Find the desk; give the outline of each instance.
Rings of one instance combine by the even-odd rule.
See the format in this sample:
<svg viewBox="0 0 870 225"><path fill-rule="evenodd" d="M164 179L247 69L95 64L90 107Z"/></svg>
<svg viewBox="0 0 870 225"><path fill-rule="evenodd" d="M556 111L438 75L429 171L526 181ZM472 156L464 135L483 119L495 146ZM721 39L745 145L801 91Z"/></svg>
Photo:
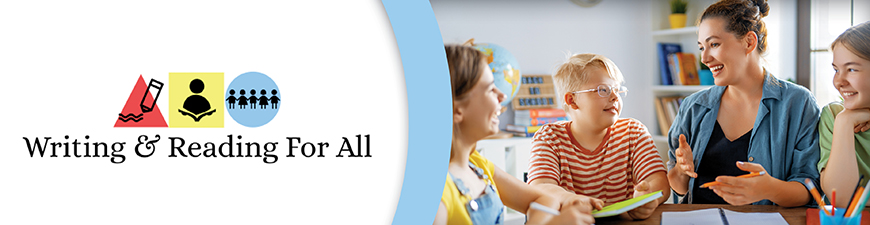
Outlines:
<svg viewBox="0 0 870 225"><path fill-rule="evenodd" d="M651 217L645 220L635 221L626 221L617 217L605 218L596 218L596 225L617 224L633 224L656 225L660 224L662 212L687 211L711 208L721 208L739 212L779 212L788 223L792 225L806 225L806 207L799 207L789 208L771 205L748 205L740 206L709 204L663 204L658 207Z"/></svg>

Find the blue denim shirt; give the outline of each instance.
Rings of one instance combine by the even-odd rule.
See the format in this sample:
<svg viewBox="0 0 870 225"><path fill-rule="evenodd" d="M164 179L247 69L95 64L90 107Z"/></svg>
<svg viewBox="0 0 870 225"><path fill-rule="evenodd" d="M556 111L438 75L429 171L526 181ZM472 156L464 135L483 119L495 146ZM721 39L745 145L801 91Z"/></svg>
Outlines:
<svg viewBox="0 0 870 225"><path fill-rule="evenodd" d="M816 168L820 155L817 126L819 119L820 111L812 94L804 87L776 78L765 71L765 79L762 98L751 134L747 158L752 162L762 165L772 177L785 181L795 181L803 183L806 178L810 178L818 185L819 172ZM714 128L725 86L715 86L687 96L683 101L668 134L669 150L668 170L675 166L675 151L679 145L679 135L684 133L692 150L695 170L706 160L717 160L713 159L701 159ZM695 184L695 179L690 177L687 196L688 203L692 203L692 188ZM754 205L770 205L775 204L767 199L752 204Z"/></svg>

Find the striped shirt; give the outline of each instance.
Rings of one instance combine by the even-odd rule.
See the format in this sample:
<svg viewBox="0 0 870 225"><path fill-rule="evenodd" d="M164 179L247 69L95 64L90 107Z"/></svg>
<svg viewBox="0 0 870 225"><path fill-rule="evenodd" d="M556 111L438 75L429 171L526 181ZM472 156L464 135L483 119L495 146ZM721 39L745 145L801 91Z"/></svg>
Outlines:
<svg viewBox="0 0 870 225"><path fill-rule="evenodd" d="M629 118L619 118L616 123L609 128L601 143L596 149L591 151L580 146L570 130L571 121L558 122L545 125L534 135L528 174L529 182L539 179L553 179L562 187L571 192L601 199L607 204L619 202L633 197L634 184L646 179L650 175L658 171L666 172L663 162L646 127L637 120Z"/></svg>

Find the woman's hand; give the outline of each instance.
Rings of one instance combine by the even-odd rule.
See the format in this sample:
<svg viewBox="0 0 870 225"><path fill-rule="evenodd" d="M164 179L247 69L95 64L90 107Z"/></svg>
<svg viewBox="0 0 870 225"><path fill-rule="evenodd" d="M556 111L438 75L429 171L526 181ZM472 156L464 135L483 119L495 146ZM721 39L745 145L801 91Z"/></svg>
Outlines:
<svg viewBox="0 0 870 225"><path fill-rule="evenodd" d="M737 162L737 167L743 171L752 172L760 172L765 171L764 175L746 178L741 178L733 176L718 176L715 180L721 184L708 187L713 191L731 205L744 205L767 199L771 196L770 191L775 191L771 184L777 179L770 176L760 164L745 162Z"/></svg>
<svg viewBox="0 0 870 225"><path fill-rule="evenodd" d="M694 172L694 166L692 150L686 140L686 136L680 133L679 140L679 147L675 151L676 160L677 162L674 168L679 170L682 173L688 176L693 178L697 178L697 173Z"/></svg>

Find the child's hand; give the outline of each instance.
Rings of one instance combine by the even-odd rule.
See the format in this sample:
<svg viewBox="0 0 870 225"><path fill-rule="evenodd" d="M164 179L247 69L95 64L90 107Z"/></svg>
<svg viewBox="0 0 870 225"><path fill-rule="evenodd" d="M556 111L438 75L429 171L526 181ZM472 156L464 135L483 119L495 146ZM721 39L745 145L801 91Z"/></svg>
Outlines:
<svg viewBox="0 0 870 225"><path fill-rule="evenodd" d="M585 225L590 224L594 224L594 218L591 214L591 208L589 202L583 202L583 200L579 198L574 198L573 200L568 202L568 204L563 204L560 210L560 215L555 217L548 222L548 224L580 224Z"/></svg>
<svg viewBox="0 0 870 225"><path fill-rule="evenodd" d="M692 151L689 144L687 143L685 135L680 134L679 139L679 147L675 151L676 158L677 162L675 168L688 176L693 178L697 178L697 173L694 172L694 167L693 156Z"/></svg>
<svg viewBox="0 0 870 225"><path fill-rule="evenodd" d="M836 116L835 121L839 121L847 123L844 125L852 125L855 133L867 131L870 127L870 109L864 108L862 109L846 109L844 110Z"/></svg>
<svg viewBox="0 0 870 225"><path fill-rule="evenodd" d="M722 184L709 187L713 191L731 205L744 205L766 199L772 194L766 192L772 189L770 184L776 179L766 173L764 175L747 178L740 178L732 176L719 176L715 179ZM742 170L750 172L759 172L766 171L760 164L745 162L737 162L737 167Z"/></svg>
<svg viewBox="0 0 870 225"><path fill-rule="evenodd" d="M632 219L645 219L651 216L659 204L659 200L657 199L639 207L629 211L628 214ZM642 181L635 186L634 191L633 197L637 197L653 192L650 187L649 183Z"/></svg>
<svg viewBox="0 0 870 225"><path fill-rule="evenodd" d="M579 203L582 207L580 208L582 212L587 213L591 213L592 210L601 210L604 206L604 201L599 199L582 195L573 195L572 197L566 198L561 202L561 207L566 207L575 204Z"/></svg>

